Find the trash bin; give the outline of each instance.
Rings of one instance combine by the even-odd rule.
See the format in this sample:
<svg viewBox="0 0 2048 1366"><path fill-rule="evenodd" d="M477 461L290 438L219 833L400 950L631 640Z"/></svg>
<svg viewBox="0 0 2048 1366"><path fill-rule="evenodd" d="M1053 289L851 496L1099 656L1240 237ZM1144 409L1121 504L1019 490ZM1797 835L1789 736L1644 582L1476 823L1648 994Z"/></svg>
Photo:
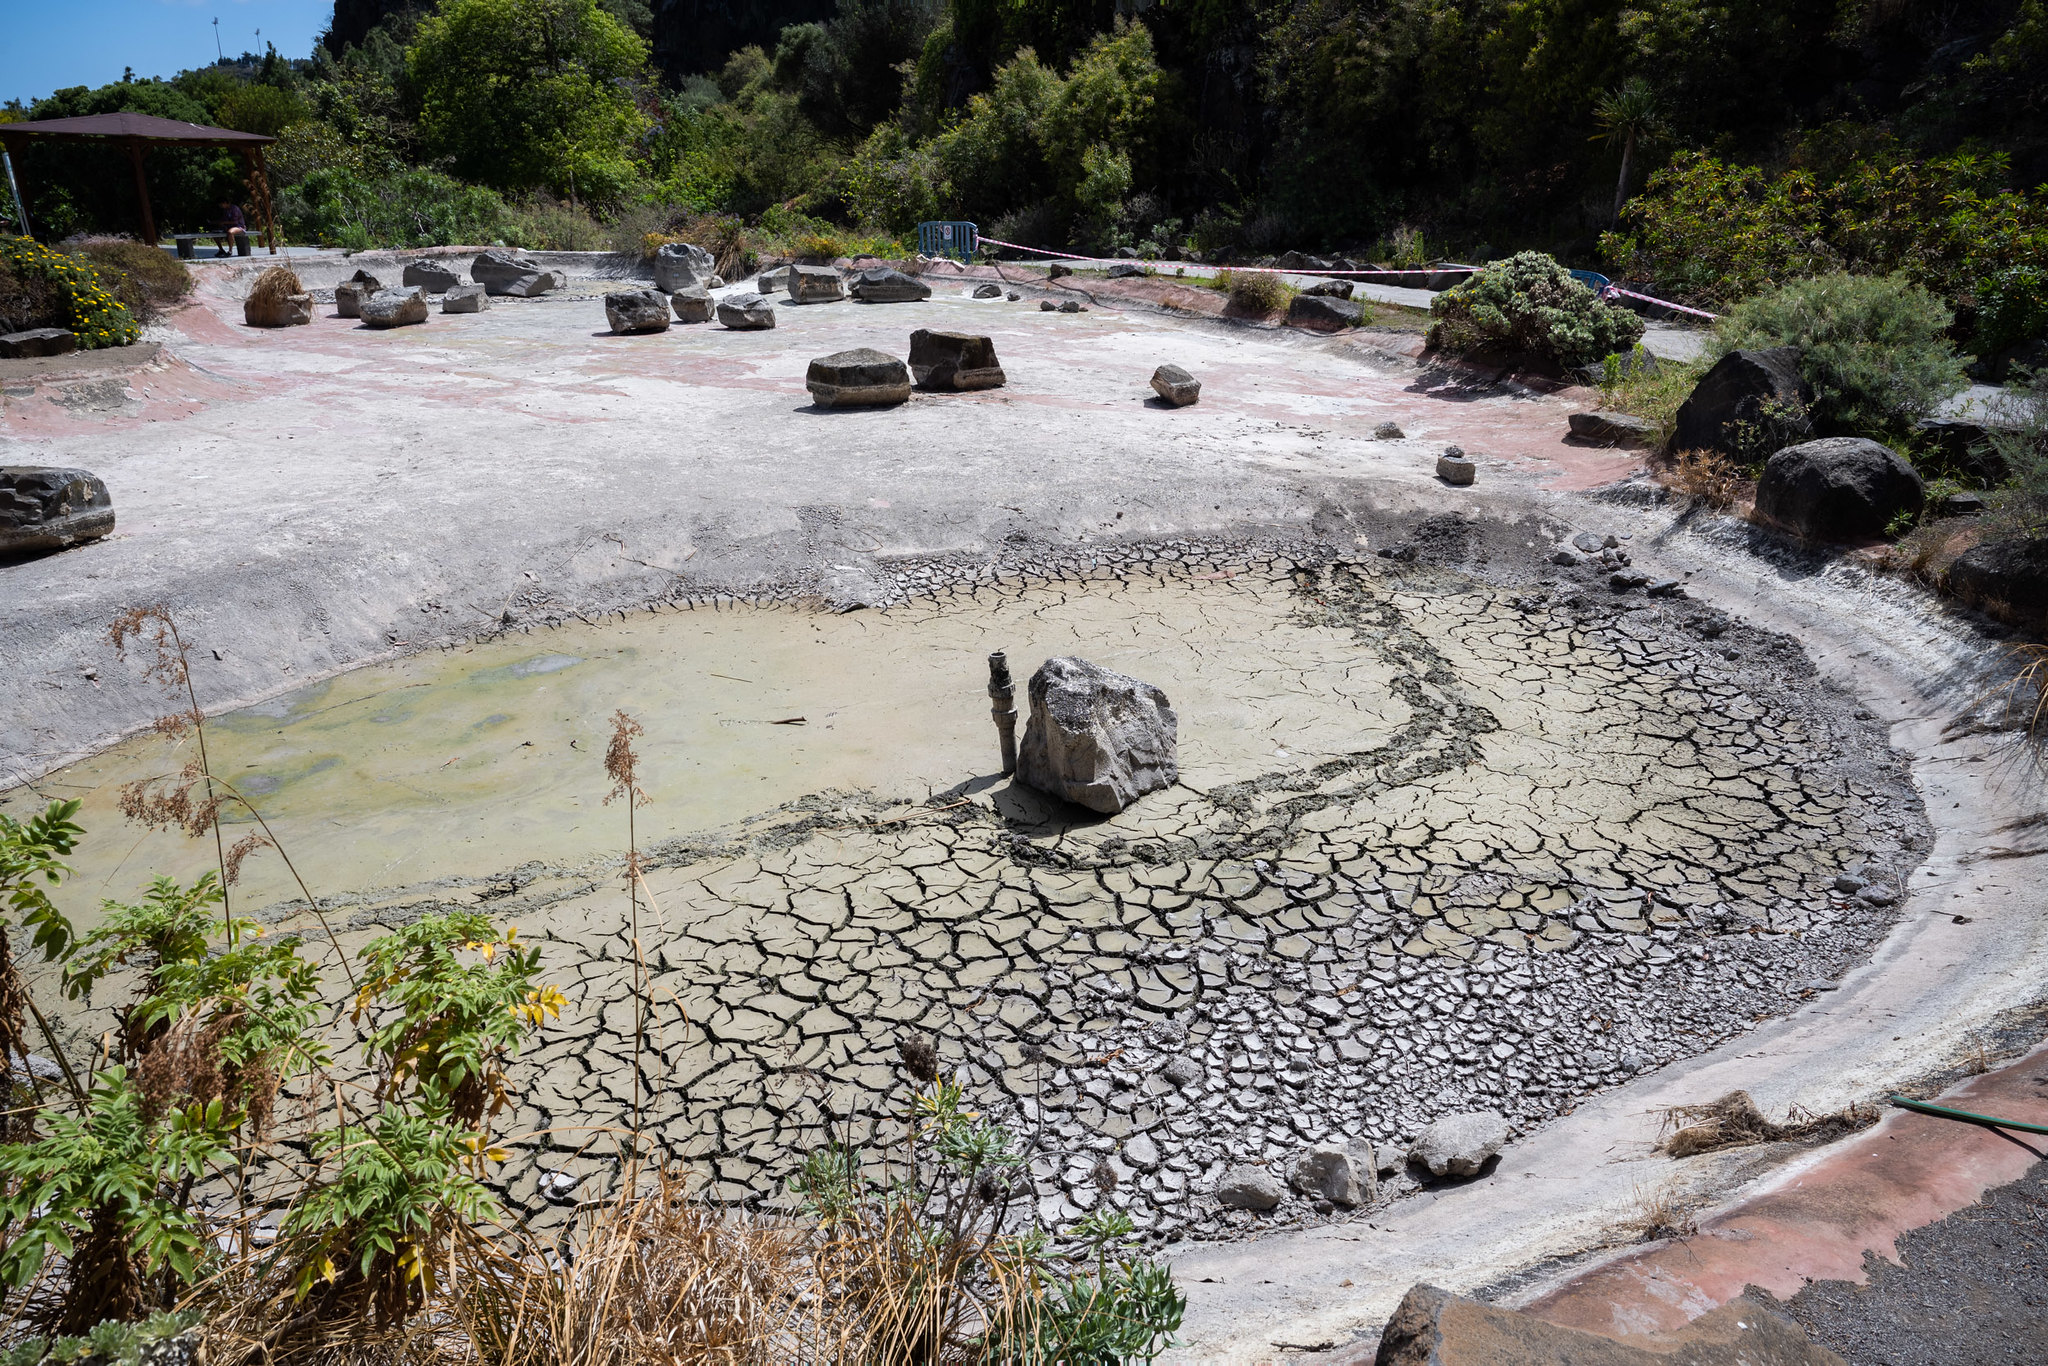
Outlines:
<svg viewBox="0 0 2048 1366"><path fill-rule="evenodd" d="M241 257L249 257L254 253L250 234L244 232L235 235L236 254Z"/></svg>
<svg viewBox="0 0 2048 1366"><path fill-rule="evenodd" d="M194 259L196 254L195 245L197 238L197 234L175 235L175 250L178 258L187 260Z"/></svg>

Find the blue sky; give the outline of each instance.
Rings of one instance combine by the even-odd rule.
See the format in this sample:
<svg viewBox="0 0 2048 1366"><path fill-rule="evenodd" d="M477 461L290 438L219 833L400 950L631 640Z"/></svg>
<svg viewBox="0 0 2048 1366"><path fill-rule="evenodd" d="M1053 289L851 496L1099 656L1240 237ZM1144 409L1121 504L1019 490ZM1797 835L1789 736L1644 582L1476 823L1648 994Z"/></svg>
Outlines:
<svg viewBox="0 0 2048 1366"><path fill-rule="evenodd" d="M219 44L228 56L262 51L265 42L274 43L282 55L304 58L332 16L333 0L0 0L0 102L17 98L26 103L69 85L95 86L118 80L127 66L139 76L171 76L180 70L211 63L216 57L214 18L219 17Z"/></svg>

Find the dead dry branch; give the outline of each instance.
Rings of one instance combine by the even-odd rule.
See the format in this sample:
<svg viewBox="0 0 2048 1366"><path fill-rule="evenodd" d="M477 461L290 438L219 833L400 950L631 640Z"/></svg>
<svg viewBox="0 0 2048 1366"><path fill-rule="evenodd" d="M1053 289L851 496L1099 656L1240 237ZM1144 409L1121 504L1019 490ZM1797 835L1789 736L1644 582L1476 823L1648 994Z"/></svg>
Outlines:
<svg viewBox="0 0 2048 1366"><path fill-rule="evenodd" d="M1763 1114L1747 1091L1735 1090L1708 1104L1672 1106L1663 1111L1660 1150L1677 1159L1730 1148L1779 1141L1827 1141L1861 1129L1876 1121L1875 1109L1858 1103L1826 1115L1817 1115L1794 1105L1783 1123L1774 1122Z"/></svg>

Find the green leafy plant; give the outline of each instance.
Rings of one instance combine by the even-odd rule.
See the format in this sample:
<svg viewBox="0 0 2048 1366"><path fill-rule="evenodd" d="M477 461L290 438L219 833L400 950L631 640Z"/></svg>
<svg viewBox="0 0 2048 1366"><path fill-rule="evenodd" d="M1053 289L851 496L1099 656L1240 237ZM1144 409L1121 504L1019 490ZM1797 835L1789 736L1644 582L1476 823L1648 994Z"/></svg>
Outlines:
<svg viewBox="0 0 2048 1366"><path fill-rule="evenodd" d="M140 338L141 329L128 309L121 303L92 264L67 253L48 249L28 238L0 234L0 267L17 276L37 276L57 288L64 296L68 312L67 325L80 349L95 349L132 344Z"/></svg>
<svg viewBox="0 0 2048 1366"><path fill-rule="evenodd" d="M65 953L73 943L74 928L48 895L71 871L63 859L72 853L84 830L74 821L81 804L78 800L55 801L25 822L0 813L0 1066L11 1078L16 1061L27 1056L26 1019L32 1013L52 1051L65 1070L75 1095L82 1095L78 1082L35 1003L15 961L9 931L17 929L30 933L32 945L51 961ZM9 1115L10 1132L26 1132L29 1116L26 1111Z"/></svg>
<svg viewBox="0 0 2048 1366"><path fill-rule="evenodd" d="M1817 425L1827 433L1898 438L1969 381L1946 335L1953 317L1946 305L1928 291L1899 276L1879 277L1833 273L1795 282L1742 302L1718 320L1709 347L1710 359L1739 348L1799 346L1802 372L1816 394L1810 408Z"/></svg>
<svg viewBox="0 0 2048 1366"><path fill-rule="evenodd" d="M1976 291L1978 314L1976 344L1983 359L1988 360L2021 343L2048 336L2048 267L2035 263L2008 268L1980 282Z"/></svg>
<svg viewBox="0 0 2048 1366"><path fill-rule="evenodd" d="M1043 1236L1016 1240L1008 1247L1010 1270L1025 1293L1011 1293L984 1339L990 1360L1008 1363L1087 1363L1091 1366L1109 1366L1138 1361L1152 1363L1169 1345L1185 1314L1186 1302L1166 1266L1138 1257L1112 1255L1111 1249L1132 1239L1134 1223L1119 1210L1096 1210L1067 1230L1067 1241L1080 1249L1066 1258L1049 1258ZM1060 1270L1062 1261L1076 1270Z"/></svg>
<svg viewBox="0 0 2048 1366"><path fill-rule="evenodd" d="M1431 347L1453 354L1493 353L1531 356L1564 369L1598 362L1610 354L1629 351L1642 337L1645 325L1635 314L1605 304L1556 260L1540 252L1524 252L1506 260L1493 261L1458 287L1435 296L1427 338Z"/></svg>

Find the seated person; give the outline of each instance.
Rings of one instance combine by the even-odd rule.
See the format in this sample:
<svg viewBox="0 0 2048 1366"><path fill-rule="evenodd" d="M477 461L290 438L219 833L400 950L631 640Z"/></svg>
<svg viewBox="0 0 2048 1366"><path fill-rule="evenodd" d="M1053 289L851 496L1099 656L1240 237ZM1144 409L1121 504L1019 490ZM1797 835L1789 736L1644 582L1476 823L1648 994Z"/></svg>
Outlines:
<svg viewBox="0 0 2048 1366"><path fill-rule="evenodd" d="M224 256L236 254L241 244L237 239L247 237L246 219L240 207L231 200L224 197L219 202L220 214L216 222L216 230L213 234L219 253Z"/></svg>

